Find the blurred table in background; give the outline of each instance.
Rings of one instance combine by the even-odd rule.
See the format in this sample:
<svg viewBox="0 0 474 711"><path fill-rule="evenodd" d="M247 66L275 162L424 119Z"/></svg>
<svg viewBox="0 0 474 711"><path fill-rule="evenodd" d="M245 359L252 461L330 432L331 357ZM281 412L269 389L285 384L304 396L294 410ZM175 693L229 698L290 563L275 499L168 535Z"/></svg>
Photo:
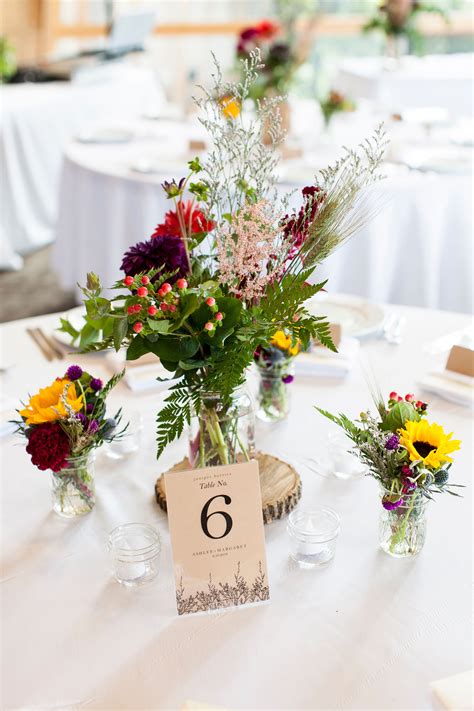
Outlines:
<svg viewBox="0 0 474 711"><path fill-rule="evenodd" d="M388 178L372 189L369 211L377 207L380 213L362 229L359 234L330 258L315 277L330 275L329 289L333 292L347 292L374 300L469 312L472 298L471 254L472 224L469 210L471 185L469 170L470 149L449 145L449 139L442 132L438 148L436 134L430 135L428 143L422 127L397 122L388 127L393 144L384 170ZM135 138L121 145L87 145L75 141L67 150L61 186L60 212L54 260L65 288L72 289L84 281L88 270L100 274L104 285L112 284L119 276L122 254L131 245L148 238L171 206L161 188L162 180L182 177L186 172L186 161L195 154L189 150L189 141L205 138L197 122L142 121L128 125ZM329 137L313 129L315 140L300 138L306 149L301 158L282 161L279 169L281 193L295 190L290 204L298 209L301 201L300 187L313 183L316 171L339 157L342 144L353 146L371 133L380 117L356 114L337 116ZM419 151L426 152L425 160L438 158L440 172L425 170ZM411 156L420 169L410 169ZM454 170L458 157L459 173ZM302 129L295 124L296 135ZM451 164L445 157L454 156Z"/></svg>
<svg viewBox="0 0 474 711"><path fill-rule="evenodd" d="M363 98L373 100L391 110L399 112L407 108L435 106L449 110L453 115L473 115L473 103L472 80L474 54L453 54L451 55L429 55L421 58L411 55L402 57L399 61L381 57L350 58L342 62L333 83L335 89L356 100Z"/></svg>
<svg viewBox="0 0 474 711"><path fill-rule="evenodd" d="M82 78L81 82L55 82L40 84L5 85L1 87L0 144L0 157L2 188L2 217L0 227L0 269L19 269L22 264L21 255L53 241L56 224L60 173L64 149L75 135L91 122L128 119L138 116L151 106L155 109L164 105L164 99L155 76L149 68L122 62L97 73L91 72Z"/></svg>

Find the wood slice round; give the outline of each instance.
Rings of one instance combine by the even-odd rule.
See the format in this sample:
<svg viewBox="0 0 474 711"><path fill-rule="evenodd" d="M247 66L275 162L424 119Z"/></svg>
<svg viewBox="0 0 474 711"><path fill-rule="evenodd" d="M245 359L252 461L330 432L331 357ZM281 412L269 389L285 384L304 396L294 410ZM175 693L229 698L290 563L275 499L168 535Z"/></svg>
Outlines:
<svg viewBox="0 0 474 711"><path fill-rule="evenodd" d="M257 451L256 458L259 463L260 480L262 499L262 509L264 524L269 523L274 520L282 518L294 509L301 497L302 486L300 476L293 467L274 456ZM158 504L163 511L167 510L164 476L160 476L155 485L155 493ZM183 471L191 468L188 458L184 459L172 467L171 471Z"/></svg>

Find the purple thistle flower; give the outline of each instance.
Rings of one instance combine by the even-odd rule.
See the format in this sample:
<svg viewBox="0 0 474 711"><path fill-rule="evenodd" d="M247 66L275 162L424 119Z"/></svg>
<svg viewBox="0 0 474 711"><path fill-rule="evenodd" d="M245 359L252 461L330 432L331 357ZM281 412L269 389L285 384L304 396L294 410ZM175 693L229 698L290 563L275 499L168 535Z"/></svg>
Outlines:
<svg viewBox="0 0 474 711"><path fill-rule="evenodd" d="M103 383L101 379L97 378L92 378L89 385L91 389L95 392L97 392L101 390L103 386Z"/></svg>
<svg viewBox="0 0 474 711"><path fill-rule="evenodd" d="M86 406L86 411L89 415L90 414L93 412L94 408L94 404L92 403L88 403Z"/></svg>
<svg viewBox="0 0 474 711"><path fill-rule="evenodd" d="M393 434L386 440L385 445L385 449L390 450L395 450L399 447L400 440L399 436L395 434Z"/></svg>
<svg viewBox="0 0 474 711"><path fill-rule="evenodd" d="M66 377L71 381L75 381L81 378L83 371L81 367L77 365L71 365L66 372Z"/></svg>
<svg viewBox="0 0 474 711"><path fill-rule="evenodd" d="M81 423L85 430L88 424L88 420L85 414L81 412L77 412L79 413L76 413L76 417Z"/></svg>
<svg viewBox="0 0 474 711"><path fill-rule="evenodd" d="M389 511L395 510L396 509L401 505L402 505L404 501L403 497L397 500L398 501L393 502L387 499L383 499L382 504L383 508Z"/></svg>
<svg viewBox="0 0 474 711"><path fill-rule="evenodd" d="M159 269L166 272L172 272L177 270L177 274L167 281L174 283L178 278L186 276L188 269L186 254L184 245L180 237L170 236L156 236L146 241L137 244L129 248L123 257L121 268L127 275L134 276L141 272L147 272L152 269ZM159 272L152 281L160 279Z"/></svg>
<svg viewBox="0 0 474 711"><path fill-rule="evenodd" d="M283 383L288 384L294 381L294 376L290 374L287 375L283 376L282 379Z"/></svg>
<svg viewBox="0 0 474 711"><path fill-rule="evenodd" d="M99 427L97 420L93 419L90 423L88 428L88 432L92 434L96 433L98 431Z"/></svg>

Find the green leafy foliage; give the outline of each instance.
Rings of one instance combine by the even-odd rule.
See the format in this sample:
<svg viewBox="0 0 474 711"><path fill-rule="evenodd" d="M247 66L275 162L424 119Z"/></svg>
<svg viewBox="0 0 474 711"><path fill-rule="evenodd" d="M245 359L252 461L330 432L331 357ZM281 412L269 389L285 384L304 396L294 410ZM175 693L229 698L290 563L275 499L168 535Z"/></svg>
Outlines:
<svg viewBox="0 0 474 711"><path fill-rule="evenodd" d="M404 427L407 421L419 421L421 418L419 414L415 409L412 404L404 401L398 402L392 406L385 416L380 425L380 429L383 431L390 431L394 432Z"/></svg>

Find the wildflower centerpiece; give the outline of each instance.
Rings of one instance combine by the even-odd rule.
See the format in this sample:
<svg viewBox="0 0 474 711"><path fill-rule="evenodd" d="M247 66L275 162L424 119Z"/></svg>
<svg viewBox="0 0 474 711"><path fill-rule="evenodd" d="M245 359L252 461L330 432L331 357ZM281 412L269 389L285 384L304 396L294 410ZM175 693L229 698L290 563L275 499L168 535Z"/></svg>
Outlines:
<svg viewBox="0 0 474 711"><path fill-rule="evenodd" d="M331 90L325 98L319 100L320 105L324 120L325 128L328 128L333 116L338 113L351 112L355 111L356 106L353 101L339 92Z"/></svg>
<svg viewBox="0 0 474 711"><path fill-rule="evenodd" d="M378 170L385 143L381 129L357 151L347 151L335 165L321 172L318 184L304 189L301 207L294 213L278 201L275 188L276 151L279 135L278 99L270 100L259 106L255 117L243 117L241 113L227 111L221 97L233 97L238 106L248 97L261 69L258 51L243 61L243 80L237 84L224 81L217 63L213 86L197 101L203 123L213 143L205 162L191 159L187 176L164 183L163 188L173 206L150 239L128 249L121 264L126 276L115 283L116 297L105 298L99 278L89 273L85 289L86 324L79 337L86 350L125 349L129 361L151 352L171 374L170 392L157 418L158 457L193 418L189 458L194 467L229 463L252 456L251 402L239 391L257 348L267 346L279 329L304 348L314 338L334 350L327 320L310 315L303 304L325 285L308 283L316 266L357 229L368 214L360 191L380 177ZM265 146L261 138L268 121L272 124L273 145ZM63 328L71 333L71 325L63 321Z"/></svg>
<svg viewBox="0 0 474 711"><path fill-rule="evenodd" d="M273 336L268 346L259 346L254 353L254 358L259 376L259 388L257 417L268 422L278 421L285 418L289 414L290 404L289 384L294 380L293 359L299 352L300 346L299 341L294 342L291 335L287 335L284 331L279 330Z"/></svg>
<svg viewBox="0 0 474 711"><path fill-rule="evenodd" d="M57 378L50 386L40 389L19 412L21 420L17 421L18 430L27 440L26 450L33 464L41 470L51 470L52 498L53 510L62 517L71 517L83 515L91 511L95 504L94 465L95 450L105 442L110 442L122 436L126 428L119 431L118 426L121 420L120 410L111 418L106 417L106 397L123 376L124 372L114 376L105 384L76 365L71 365L63 377Z"/></svg>
<svg viewBox="0 0 474 711"><path fill-rule="evenodd" d="M459 486L450 482L451 453L460 448L460 441L452 439L452 434L446 434L441 426L426 420L427 404L408 393L403 399L393 390L386 405L380 395L376 400L378 419L368 413L361 413L359 421L353 422L343 414L336 416L317 407L319 412L343 428L354 444L353 451L368 468L368 474L379 482L381 499L380 533L380 545L383 550L394 557L407 557L417 555L425 544L426 522L425 511L427 502L433 498L433 494L446 492L458 496L451 488Z"/></svg>

